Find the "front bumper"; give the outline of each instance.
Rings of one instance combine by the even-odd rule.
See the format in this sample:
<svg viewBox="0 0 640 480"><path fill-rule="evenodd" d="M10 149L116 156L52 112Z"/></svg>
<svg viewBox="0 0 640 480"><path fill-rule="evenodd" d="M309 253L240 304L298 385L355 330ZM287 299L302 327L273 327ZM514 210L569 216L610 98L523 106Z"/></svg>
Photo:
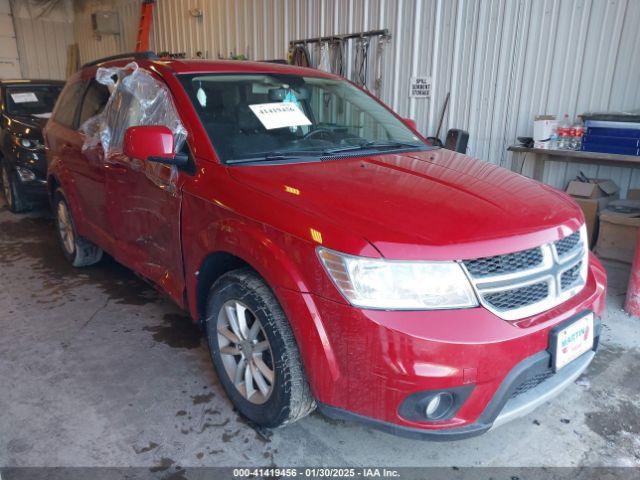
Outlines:
<svg viewBox="0 0 640 480"><path fill-rule="evenodd" d="M48 192L47 189L47 181L43 179L37 179L33 180L25 181L20 183L20 187L22 192L28 200L41 201L46 201Z"/></svg>
<svg viewBox="0 0 640 480"><path fill-rule="evenodd" d="M547 375L551 358L549 352L542 352L526 359L516 366L505 379L478 420L471 424L456 428L433 430L403 426L378 420L320 403L318 407L323 414L334 419L354 421L385 431L392 434L409 438L438 441L460 440L478 435L515 419L526 415L561 392L578 378L586 369L594 358L597 345L597 338L595 348L579 357L557 373ZM538 376L545 376L545 380L519 394L522 386L535 381Z"/></svg>
<svg viewBox="0 0 640 480"><path fill-rule="evenodd" d="M29 202L39 202L47 200L46 163L44 152L39 150L31 150L19 147L13 147L10 153L7 157L10 164L16 173L20 194ZM26 173L30 173L34 177L26 177L19 172L19 169Z"/></svg>
<svg viewBox="0 0 640 480"><path fill-rule="evenodd" d="M585 370L593 357L594 351L588 352L554 375L550 375L549 333L553 327L588 311L601 314L605 303L606 275L600 263L592 256L586 286L576 296L547 312L516 322L502 320L483 308L422 312L366 311L309 294L282 291L278 293L287 314L297 320L292 323L299 345L311 387L322 412L333 418L356 420L400 435L445 440L474 436L526 413L558 393ZM454 415L438 421L411 420L400 414L400 407L407 398L418 392L467 388L470 392ZM544 378L525 392L514 393L525 381L540 374Z"/></svg>

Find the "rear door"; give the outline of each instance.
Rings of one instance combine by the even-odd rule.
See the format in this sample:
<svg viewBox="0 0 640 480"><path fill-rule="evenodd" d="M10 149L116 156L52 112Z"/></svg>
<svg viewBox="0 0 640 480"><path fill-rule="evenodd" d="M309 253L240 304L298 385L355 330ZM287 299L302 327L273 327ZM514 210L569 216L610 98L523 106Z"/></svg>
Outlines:
<svg viewBox="0 0 640 480"><path fill-rule="evenodd" d="M45 130L47 154L49 163L55 163L56 174L69 200L73 215L76 220L78 230L81 235L87 235L84 218L86 210L85 203L77 189L77 181L79 173L83 168L82 147L84 137L77 129L80 104L88 82L76 77L66 85L57 102L52 116Z"/></svg>
<svg viewBox="0 0 640 480"><path fill-rule="evenodd" d="M78 194L81 199L84 216L94 232L99 244L107 248L112 243L113 239L109 228L106 211L107 207L106 188L106 168L103 149L99 142L90 145L86 143L87 133L79 133L80 151L75 151L73 156L74 178ZM102 112L109 98L109 92L107 87L91 79L82 97L77 124L79 131L86 121Z"/></svg>

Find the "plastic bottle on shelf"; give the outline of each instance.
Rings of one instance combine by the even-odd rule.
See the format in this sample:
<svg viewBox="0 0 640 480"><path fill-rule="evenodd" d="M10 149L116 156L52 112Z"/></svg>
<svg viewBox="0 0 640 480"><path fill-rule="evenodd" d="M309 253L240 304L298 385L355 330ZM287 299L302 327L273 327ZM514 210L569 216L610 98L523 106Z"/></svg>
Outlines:
<svg viewBox="0 0 640 480"><path fill-rule="evenodd" d="M558 132L558 149L570 149L570 133L571 125L568 114L565 114L562 120L558 125L557 134Z"/></svg>
<svg viewBox="0 0 640 480"><path fill-rule="evenodd" d="M550 137L549 142L549 144L548 148L551 149L558 149L558 127L556 126L557 127L553 127Z"/></svg>
<svg viewBox="0 0 640 480"><path fill-rule="evenodd" d="M582 149L582 144L583 138L585 131L585 129L580 119L575 123L574 127L573 145L573 149L578 151Z"/></svg>
<svg viewBox="0 0 640 480"><path fill-rule="evenodd" d="M571 150L575 150L576 132L576 128L574 124L570 125L570 126L568 130L568 149Z"/></svg>

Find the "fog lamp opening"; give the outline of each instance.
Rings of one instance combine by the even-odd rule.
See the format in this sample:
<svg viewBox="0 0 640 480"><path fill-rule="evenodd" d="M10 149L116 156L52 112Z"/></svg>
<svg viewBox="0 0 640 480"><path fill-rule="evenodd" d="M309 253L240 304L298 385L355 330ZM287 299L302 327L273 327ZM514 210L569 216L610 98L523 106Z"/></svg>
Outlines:
<svg viewBox="0 0 640 480"><path fill-rule="evenodd" d="M446 416L449 412L454 403L454 399L452 394L448 392L441 392L436 394L427 402L424 413L429 420L437 420Z"/></svg>

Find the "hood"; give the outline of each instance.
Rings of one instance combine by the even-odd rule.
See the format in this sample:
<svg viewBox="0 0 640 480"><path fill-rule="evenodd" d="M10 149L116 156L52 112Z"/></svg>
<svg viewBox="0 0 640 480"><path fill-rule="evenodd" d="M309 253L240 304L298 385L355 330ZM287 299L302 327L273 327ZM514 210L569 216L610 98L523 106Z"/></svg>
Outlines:
<svg viewBox="0 0 640 480"><path fill-rule="evenodd" d="M345 230L364 237L386 258L409 259L464 259L506 253L528 248L561 238L579 227L583 221L581 210L567 195L552 188L492 164L444 149L382 155L297 164L231 167L230 173L236 180L338 225ZM330 238L325 245L331 249Z"/></svg>

